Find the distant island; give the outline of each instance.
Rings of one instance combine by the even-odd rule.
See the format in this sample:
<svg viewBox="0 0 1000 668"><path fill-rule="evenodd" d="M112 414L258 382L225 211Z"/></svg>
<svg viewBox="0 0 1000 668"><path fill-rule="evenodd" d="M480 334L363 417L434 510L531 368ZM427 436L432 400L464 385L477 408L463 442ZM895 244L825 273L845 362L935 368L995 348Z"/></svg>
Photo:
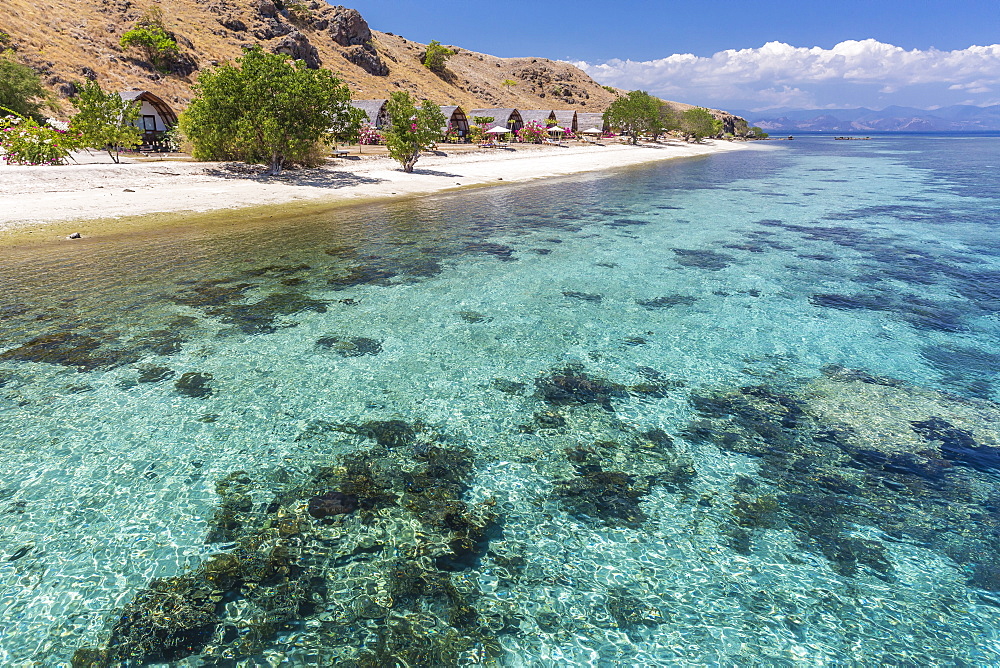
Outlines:
<svg viewBox="0 0 1000 668"><path fill-rule="evenodd" d="M981 107L966 105L953 105L931 110L894 106L879 110L865 108L843 109L815 109L809 110L779 109L756 112L746 111L732 111L735 115L746 118L749 123L770 132L930 132L938 131L969 132L1000 131L1000 105Z"/></svg>

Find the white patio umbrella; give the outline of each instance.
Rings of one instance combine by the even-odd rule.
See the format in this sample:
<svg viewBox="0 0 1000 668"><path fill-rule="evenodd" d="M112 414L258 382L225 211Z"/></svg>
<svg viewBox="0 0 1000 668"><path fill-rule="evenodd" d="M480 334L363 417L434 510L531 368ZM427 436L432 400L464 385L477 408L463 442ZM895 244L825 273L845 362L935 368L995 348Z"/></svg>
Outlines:
<svg viewBox="0 0 1000 668"><path fill-rule="evenodd" d="M603 130L593 127L588 129L581 131L581 134L599 134L597 135L603 134Z"/></svg>
<svg viewBox="0 0 1000 668"><path fill-rule="evenodd" d="M485 131L486 133L495 134L505 134L513 132L508 128L500 126L496 126Z"/></svg>
<svg viewBox="0 0 1000 668"><path fill-rule="evenodd" d="M565 134L565 129L557 125L546 128L549 133L553 132L557 132Z"/></svg>

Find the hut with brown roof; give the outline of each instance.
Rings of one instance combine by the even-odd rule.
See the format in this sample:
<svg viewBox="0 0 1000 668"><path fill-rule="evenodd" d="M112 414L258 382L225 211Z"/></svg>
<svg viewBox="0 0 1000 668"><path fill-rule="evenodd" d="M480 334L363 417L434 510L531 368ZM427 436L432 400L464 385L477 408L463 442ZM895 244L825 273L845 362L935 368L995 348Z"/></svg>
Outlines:
<svg viewBox="0 0 1000 668"><path fill-rule="evenodd" d="M351 105L356 108L361 110L365 113L367 118L366 122L373 127L379 129L383 128L388 124L387 99L373 99L371 100L352 100Z"/></svg>
<svg viewBox="0 0 1000 668"><path fill-rule="evenodd" d="M140 103L140 113L137 124L143 132L143 146L151 148L157 147L161 148L164 133L171 127L177 123L177 115L163 99L148 91L131 90L119 92L119 96L125 101L136 102Z"/></svg>
<svg viewBox="0 0 1000 668"><path fill-rule="evenodd" d="M463 109L458 106L441 106L441 110L447 120L446 130L450 128L458 132L459 137L467 137L469 130L469 121Z"/></svg>
<svg viewBox="0 0 1000 668"><path fill-rule="evenodd" d="M474 120L477 117L492 117L494 120L486 129L497 126L506 127L515 133L522 128L524 123L519 110L511 108L493 108L491 109L473 109L468 112L468 117Z"/></svg>
<svg viewBox="0 0 1000 668"><path fill-rule="evenodd" d="M584 112L577 112L577 120L579 131L583 131L592 128L597 128L607 133L608 127L604 120L604 113Z"/></svg>
<svg viewBox="0 0 1000 668"><path fill-rule="evenodd" d="M574 110L554 110L552 113L558 126L576 133L580 129L578 123L578 113Z"/></svg>
<svg viewBox="0 0 1000 668"><path fill-rule="evenodd" d="M551 124L549 121L555 122L556 118L555 113L551 110L519 110L524 124L527 125L532 122L536 122L543 128Z"/></svg>

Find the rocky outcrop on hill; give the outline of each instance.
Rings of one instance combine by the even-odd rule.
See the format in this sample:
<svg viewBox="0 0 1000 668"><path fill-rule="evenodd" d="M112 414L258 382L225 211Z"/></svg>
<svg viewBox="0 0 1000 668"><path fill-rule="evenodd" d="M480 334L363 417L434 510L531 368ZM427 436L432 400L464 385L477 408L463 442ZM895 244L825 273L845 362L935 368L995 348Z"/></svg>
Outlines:
<svg viewBox="0 0 1000 668"><path fill-rule="evenodd" d="M399 89L440 104L456 104L468 108L573 109L580 111L603 111L616 97L617 91L601 86L581 70L568 63L541 58L499 58L449 44L454 53L443 72L432 72L421 64L426 45L372 29L357 10L316 0L176 0L167 3L154 0L6 0L0 19L0 31L11 36L6 42L17 46L17 58L37 70L49 87L63 99L74 93L76 84L85 78L98 81L107 90L143 89L153 91L180 111L189 102L199 70L237 59L245 48L258 43L264 50L304 61L310 67L331 69L346 83L357 99L383 99ZM164 27L175 37L181 51L165 71L160 71L134 51L125 51L118 45L121 36L152 10L159 10ZM719 112L728 130L743 120Z"/></svg>

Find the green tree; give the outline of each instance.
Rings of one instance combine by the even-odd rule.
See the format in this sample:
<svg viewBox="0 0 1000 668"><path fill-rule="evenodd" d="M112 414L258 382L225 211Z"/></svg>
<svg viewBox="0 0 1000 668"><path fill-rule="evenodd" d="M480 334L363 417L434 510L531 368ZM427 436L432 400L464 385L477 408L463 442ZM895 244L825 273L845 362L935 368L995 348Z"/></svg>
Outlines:
<svg viewBox="0 0 1000 668"><path fill-rule="evenodd" d="M657 135L661 132L660 117L660 101L643 91L632 91L626 95L613 101L604 114L604 120L607 125L629 136L632 144L637 144L639 135L646 132Z"/></svg>
<svg viewBox="0 0 1000 668"><path fill-rule="evenodd" d="M79 133L81 146L106 151L115 163L120 163L120 150L134 148L142 143L142 132L136 123L141 110L141 103L137 101L127 101L115 92L104 92L96 81L87 81L72 100L78 111L70 120L70 130Z"/></svg>
<svg viewBox="0 0 1000 668"><path fill-rule="evenodd" d="M391 94L387 107L389 124L385 132L385 139L390 157L400 162L405 172L411 173L421 151L425 150L436 142L441 140L447 120L439 107L427 100L423 101L420 108L415 107L415 100L406 92L396 91Z"/></svg>
<svg viewBox="0 0 1000 668"><path fill-rule="evenodd" d="M42 85L38 74L28 66L15 62L10 52L0 53L0 106L6 108L20 116L28 117L41 123L45 119L41 112L48 100L48 94Z"/></svg>
<svg viewBox="0 0 1000 668"><path fill-rule="evenodd" d="M330 140L333 133L346 134L360 118L350 105L350 90L336 77L326 69L310 69L301 61L289 62L284 55L265 53L257 44L245 51L235 64L227 63L203 72L195 86L195 97L180 120L183 133L192 142L194 157L201 160L241 159L247 162L269 164L268 174L278 175L287 164L307 160L320 145Z"/></svg>
<svg viewBox="0 0 1000 668"><path fill-rule="evenodd" d="M436 40L432 40L428 45L422 62L425 67L436 73L442 73L445 69L447 60L454 55L454 51L442 45Z"/></svg>
<svg viewBox="0 0 1000 668"><path fill-rule="evenodd" d="M509 93L514 86L518 85L518 82L510 78L502 80L501 85L505 87Z"/></svg>
<svg viewBox="0 0 1000 668"><path fill-rule="evenodd" d="M715 119L707 109L698 107L684 111L681 115L681 129L689 138L698 141L706 137L715 136L721 132L723 125L721 120Z"/></svg>
<svg viewBox="0 0 1000 668"><path fill-rule="evenodd" d="M172 34L165 29L162 13L158 8L154 8L141 17L135 27L125 32L118 42L123 49L136 48L142 52L147 60L159 71L164 72L176 61L180 53L178 45Z"/></svg>
<svg viewBox="0 0 1000 668"><path fill-rule="evenodd" d="M680 130L681 126L681 121L679 112L668 104L664 103L660 105L660 122L661 132L665 133L676 130Z"/></svg>
<svg viewBox="0 0 1000 668"><path fill-rule="evenodd" d="M765 139L769 137L769 134L757 126L753 126L748 129L747 135L759 139Z"/></svg>

